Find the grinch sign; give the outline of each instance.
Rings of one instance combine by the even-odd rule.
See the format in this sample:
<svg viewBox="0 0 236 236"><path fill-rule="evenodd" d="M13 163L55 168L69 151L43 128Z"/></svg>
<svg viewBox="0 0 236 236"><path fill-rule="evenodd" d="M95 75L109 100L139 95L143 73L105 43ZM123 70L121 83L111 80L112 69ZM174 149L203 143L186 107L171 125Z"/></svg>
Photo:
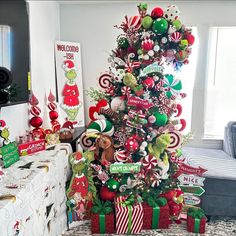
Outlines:
<svg viewBox="0 0 236 236"><path fill-rule="evenodd" d="M83 95L82 73L81 62L81 51L79 43L70 42L56 41L55 44L56 69L57 77L57 82L59 98L60 108L64 111L62 114L63 118L70 121L75 125L80 127L84 126L84 118Z"/></svg>

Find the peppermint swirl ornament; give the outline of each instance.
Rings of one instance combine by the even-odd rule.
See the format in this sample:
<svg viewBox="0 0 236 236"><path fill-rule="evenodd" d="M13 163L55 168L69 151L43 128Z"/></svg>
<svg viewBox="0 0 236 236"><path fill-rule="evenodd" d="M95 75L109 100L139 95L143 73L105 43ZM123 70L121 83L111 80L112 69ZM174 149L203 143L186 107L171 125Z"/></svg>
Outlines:
<svg viewBox="0 0 236 236"><path fill-rule="evenodd" d="M127 154L125 150L118 150L114 153L114 157L115 161L120 162L126 162L128 161L130 156Z"/></svg>
<svg viewBox="0 0 236 236"><path fill-rule="evenodd" d="M121 91L122 95L127 96L130 94L131 94L131 88L127 86L123 86L121 89Z"/></svg>
<svg viewBox="0 0 236 236"><path fill-rule="evenodd" d="M98 80L99 82L99 86L104 89L108 89L109 88L113 85L111 81L112 81L112 77L113 78L111 74L107 73L105 73L101 75Z"/></svg>
<svg viewBox="0 0 236 236"><path fill-rule="evenodd" d="M94 143L90 138L86 136L86 133L83 133L80 138L79 143L79 144L84 151L85 149L85 151L92 147Z"/></svg>
<svg viewBox="0 0 236 236"><path fill-rule="evenodd" d="M146 158L145 156L142 162L143 162L143 165L146 170L150 170L154 168L155 168L156 164L157 166L157 161L156 157L155 157L151 155L147 155Z"/></svg>
<svg viewBox="0 0 236 236"><path fill-rule="evenodd" d="M180 147L182 142L182 135L177 131L171 131L173 132L168 132L168 133L170 136L170 143L168 147L167 146L167 150L172 152L173 151L174 151Z"/></svg>

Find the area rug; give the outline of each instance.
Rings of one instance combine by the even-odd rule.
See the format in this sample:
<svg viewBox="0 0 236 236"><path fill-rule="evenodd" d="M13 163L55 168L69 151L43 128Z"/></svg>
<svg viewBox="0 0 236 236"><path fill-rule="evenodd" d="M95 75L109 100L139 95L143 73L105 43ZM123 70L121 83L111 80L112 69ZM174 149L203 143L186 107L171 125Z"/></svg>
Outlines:
<svg viewBox="0 0 236 236"><path fill-rule="evenodd" d="M213 217L210 222L208 222L206 231L205 236L236 236L236 218L227 218ZM147 235L156 236L186 236L197 235L199 234L190 233L186 231L186 223L184 222L180 225L174 224L173 223L169 229L161 230L148 230L144 231L143 230L141 234L138 235L144 235L149 236ZM80 236L91 235L90 226L90 224L86 223L86 224L79 226L78 227L73 229L66 232L63 236Z"/></svg>

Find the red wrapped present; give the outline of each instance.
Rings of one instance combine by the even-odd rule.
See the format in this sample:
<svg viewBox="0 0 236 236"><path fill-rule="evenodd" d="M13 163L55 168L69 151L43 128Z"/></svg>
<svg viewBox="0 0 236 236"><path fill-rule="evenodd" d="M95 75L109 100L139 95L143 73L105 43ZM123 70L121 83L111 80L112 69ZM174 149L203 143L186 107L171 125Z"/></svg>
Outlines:
<svg viewBox="0 0 236 236"><path fill-rule="evenodd" d="M120 196L115 198L115 202L116 220L116 233L119 234L135 234L140 233L143 227L143 208L141 203L137 202L135 202L134 197L132 195L128 198L124 196Z"/></svg>
<svg viewBox="0 0 236 236"><path fill-rule="evenodd" d="M205 232L206 223L207 219L204 213L204 211L200 208L190 208L188 209L187 218L187 230L190 232L204 234Z"/></svg>
<svg viewBox="0 0 236 236"><path fill-rule="evenodd" d="M148 203L144 202L143 204L144 216L143 225L143 229L165 229L169 228L170 220L169 207L165 198L161 198L156 201L151 197L150 197L147 202Z"/></svg>
<svg viewBox="0 0 236 236"><path fill-rule="evenodd" d="M92 213L91 218L91 228L92 234L110 234L114 233L115 229L114 217L114 213L113 212L111 213L106 215L102 214L96 214Z"/></svg>
<svg viewBox="0 0 236 236"><path fill-rule="evenodd" d="M114 213L112 206L112 203L108 201L104 202L98 199L95 199L94 202L93 206L91 210L92 211L91 218L91 228L92 234L110 234L114 233L115 230Z"/></svg>

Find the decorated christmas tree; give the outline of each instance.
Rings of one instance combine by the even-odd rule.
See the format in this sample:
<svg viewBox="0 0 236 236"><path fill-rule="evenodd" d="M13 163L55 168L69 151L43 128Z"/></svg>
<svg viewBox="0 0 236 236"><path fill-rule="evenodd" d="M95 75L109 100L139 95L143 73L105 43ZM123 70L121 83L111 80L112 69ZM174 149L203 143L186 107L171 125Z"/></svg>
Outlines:
<svg viewBox="0 0 236 236"><path fill-rule="evenodd" d="M180 118L182 109L179 101L187 95L182 91L182 81L172 74L166 74L166 69L171 67L178 72L188 61L194 39L190 29L183 24L179 18L180 11L175 5L168 6L166 10L156 7L148 15L147 4L138 4L139 15L125 18L121 25L114 26L123 31L117 38L117 47L112 52L108 60L110 64L109 70L101 75L98 80L101 89L97 90L93 88L88 93L97 104L89 108L89 116L91 121L81 138L80 143L84 150L94 151L95 160L91 163L91 167L94 171L94 179L98 200L113 202L115 197L126 197L132 202L148 201L150 197L164 196L168 201L174 198L179 200L179 205L183 199L182 193L178 188L178 181L175 177L182 157L181 150L184 138L181 133L186 127L186 121ZM170 213L177 218L181 210L177 209Z"/></svg>

